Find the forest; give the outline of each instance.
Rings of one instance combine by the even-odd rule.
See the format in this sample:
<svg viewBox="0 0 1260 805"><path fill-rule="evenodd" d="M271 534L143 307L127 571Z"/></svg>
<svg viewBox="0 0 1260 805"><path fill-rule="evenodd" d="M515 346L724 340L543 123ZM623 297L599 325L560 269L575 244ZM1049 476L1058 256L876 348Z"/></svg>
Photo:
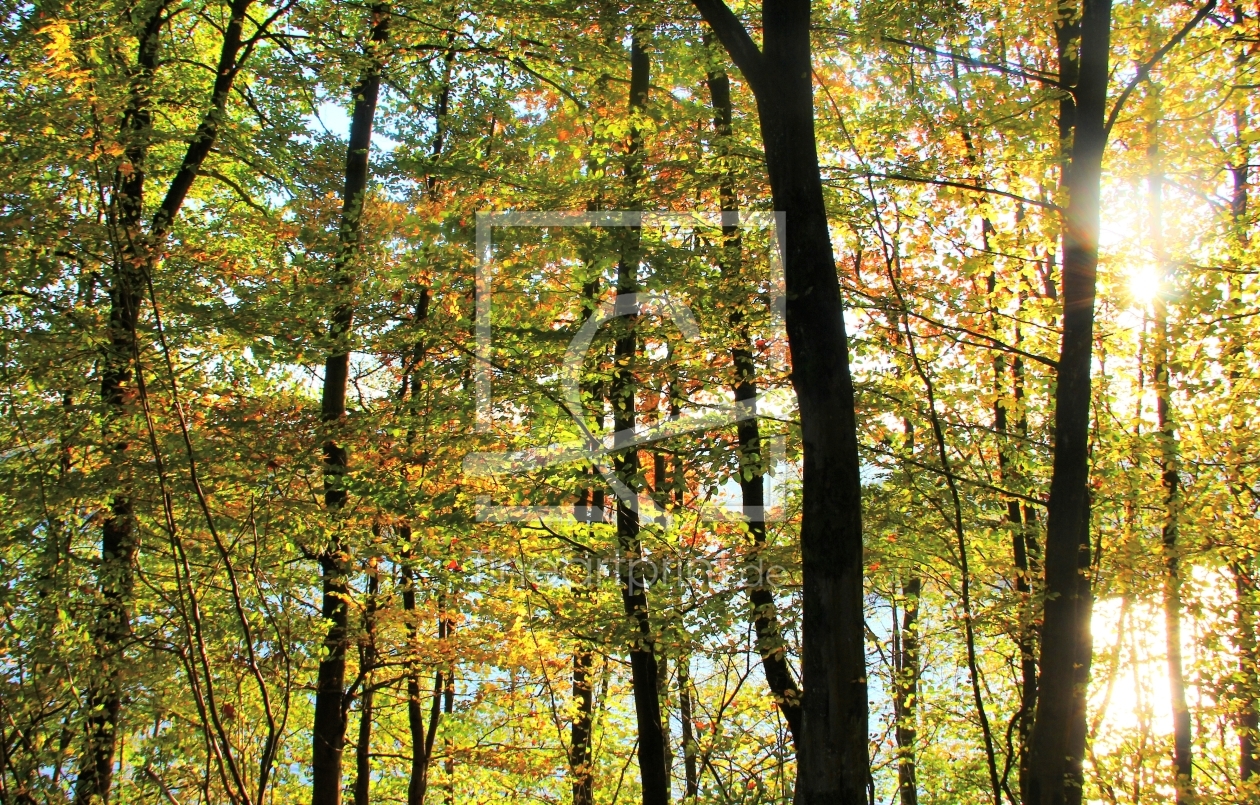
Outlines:
<svg viewBox="0 0 1260 805"><path fill-rule="evenodd" d="M487 805L754 805L1223 805L1260 802L1260 436L1260 314L1260 2L1248 0L486 0L0 0L0 594L0 805Z"/></svg>

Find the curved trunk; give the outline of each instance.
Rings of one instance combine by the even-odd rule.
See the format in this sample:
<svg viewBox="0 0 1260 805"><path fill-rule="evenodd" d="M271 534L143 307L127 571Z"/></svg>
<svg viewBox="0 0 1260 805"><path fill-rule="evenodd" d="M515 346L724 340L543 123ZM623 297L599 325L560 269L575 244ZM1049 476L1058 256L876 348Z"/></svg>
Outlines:
<svg viewBox="0 0 1260 805"><path fill-rule="evenodd" d="M802 558L802 714L795 799L798 805L866 802L870 785L868 715L864 628L860 466L848 342L821 181L814 127L809 0L764 0L762 7L763 49L758 48L740 22L721 0L693 0L747 80L755 94L775 210L781 213L785 228L779 232L786 279L786 316L793 385L797 395L803 445L802 516L800 531Z"/></svg>
<svg viewBox="0 0 1260 805"><path fill-rule="evenodd" d="M331 317L331 334L336 341L332 354L326 360L320 414L330 434L323 447L325 505L334 519L347 500L344 481L348 460L347 449L332 436L345 416L349 361L349 338L353 321L354 270L352 264L360 244L361 217L368 183L371 134L380 86L381 55L378 48L388 39L389 19L387 7L377 4L372 8L373 24L368 49L375 62L353 89L353 106L346 159L339 241L334 280L339 296ZM333 538L319 557L323 588L322 615L329 626L317 675L311 772L313 805L340 805L342 794L342 759L345 731L345 663L347 628L348 562L346 547L335 522Z"/></svg>
<svg viewBox="0 0 1260 805"><path fill-rule="evenodd" d="M773 591L762 568L761 556L766 544L765 507L765 478L766 466L758 418L743 419L737 426L739 476L743 508L753 549L751 559L759 583L749 586L752 620L759 654L767 682L783 715L794 743L798 740L801 727L800 691L788 662ZM719 190L720 206L723 216L720 268L723 275L730 278L737 277L741 260L742 243L738 218L739 205L730 168L724 164ZM734 369L733 396L737 405L756 399L758 389L752 339L742 312L735 310L728 319L737 339L731 350ZM727 157L722 140L731 137L732 109L729 80L725 72L710 71L707 78L714 115L714 127L722 157Z"/></svg>

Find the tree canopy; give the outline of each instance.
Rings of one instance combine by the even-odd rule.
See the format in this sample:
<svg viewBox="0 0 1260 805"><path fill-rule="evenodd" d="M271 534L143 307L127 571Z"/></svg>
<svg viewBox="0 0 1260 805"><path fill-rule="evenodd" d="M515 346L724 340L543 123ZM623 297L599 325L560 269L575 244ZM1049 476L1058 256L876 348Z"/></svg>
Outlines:
<svg viewBox="0 0 1260 805"><path fill-rule="evenodd" d="M1256 264L1260 3L1126 0L737 2L204 0L6 1L0 27L0 431L0 805L378 803L862 803L1027 805L1249 803L1260 799L1260 272Z"/></svg>

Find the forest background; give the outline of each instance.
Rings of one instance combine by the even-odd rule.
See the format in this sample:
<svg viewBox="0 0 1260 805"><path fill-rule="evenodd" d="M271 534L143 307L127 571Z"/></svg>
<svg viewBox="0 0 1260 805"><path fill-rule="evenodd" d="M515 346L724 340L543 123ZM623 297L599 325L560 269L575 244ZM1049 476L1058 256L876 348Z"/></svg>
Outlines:
<svg viewBox="0 0 1260 805"><path fill-rule="evenodd" d="M0 328L0 803L574 802L661 802L1242 803L1260 799L1257 552L1260 473L1255 176L1260 5L1242 2L803 2L655 4L284 0L7 0L0 29ZM817 486L848 448L819 432L857 440L837 490L861 488L861 503ZM835 298L835 315L805 327L806 301ZM797 187L818 188L823 219L806 216ZM549 221L485 216L511 210L567 212ZM1068 759L1038 750L1057 734Z"/></svg>

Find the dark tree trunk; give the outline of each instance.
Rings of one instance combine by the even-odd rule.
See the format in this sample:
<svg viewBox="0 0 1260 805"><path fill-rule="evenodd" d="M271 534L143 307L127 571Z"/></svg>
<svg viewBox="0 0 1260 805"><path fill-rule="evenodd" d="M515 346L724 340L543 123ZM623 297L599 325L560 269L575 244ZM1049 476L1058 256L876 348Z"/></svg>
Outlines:
<svg viewBox="0 0 1260 805"><path fill-rule="evenodd" d="M454 744L448 732L444 740L444 747L446 755L444 760L445 782L445 805L454 805ZM441 686L442 694L443 710L448 717L453 713L455 690L454 667L447 669L445 683ZM440 638L444 640L449 639L452 626L443 606L441 610ZM436 709L436 692L435 694L435 711ZM436 722L432 725L436 730Z"/></svg>
<svg viewBox="0 0 1260 805"><path fill-rule="evenodd" d="M803 576L802 730L797 740L798 774L795 798L798 805L866 802L870 785L867 687L865 663L860 468L848 343L821 182L814 131L809 0L764 0L762 7L763 50L759 50L737 18L721 0L693 0L755 93L775 209L785 214L786 231L780 233L786 277L786 314L793 383L798 399L803 448L801 545Z"/></svg>
<svg viewBox="0 0 1260 805"><path fill-rule="evenodd" d="M593 805L594 769L593 746L594 702L592 672L594 653L586 641L580 640L573 654L572 693L576 708L571 728L569 759L573 805ZM580 522L589 523L604 522L604 490L588 486L581 492L575 511L575 518ZM599 268L587 260L586 267L589 272L583 284L582 324L586 323L595 312L598 304L597 296L600 289ZM596 410L595 423L603 422L603 404L599 382L582 384L583 399L589 399ZM586 473L587 480L593 480L596 476L594 468L587 468ZM593 211L598 206L591 202L587 211Z"/></svg>
<svg viewBox="0 0 1260 805"><path fill-rule="evenodd" d="M888 261L888 277L900 308L906 349L916 373L923 382L929 419L940 465L950 496L952 515L950 522L956 538L960 585L960 602L963 612L964 638L969 680L977 716L981 730L994 805L1001 805L1002 784L997 768L993 737L983 698L975 636L974 613L971 597L971 578L962 505L956 477L952 472L944 427L936 407L934 382L918 356L908 314L908 307L900 289L898 264L895 257ZM907 425L907 435L913 433Z"/></svg>
<svg viewBox="0 0 1260 805"><path fill-rule="evenodd" d="M372 567L369 571L367 598L364 614L364 633L360 647L360 672L363 688L360 696L358 740L356 746L356 776L354 788L354 805L368 805L370 798L371 770L370 757L374 695L374 679L373 674L377 661L376 626L379 586L379 578L376 568Z"/></svg>
<svg viewBox="0 0 1260 805"><path fill-rule="evenodd" d="M920 672L919 637L919 612L922 583L918 576L910 576L902 586L903 613L899 626L895 623L897 642L894 659L894 680L893 699L896 724L895 730L898 750L898 789L901 805L917 805L917 767L916 758L918 691Z"/></svg>
<svg viewBox="0 0 1260 805"><path fill-rule="evenodd" d="M1016 756L1014 761L1008 756L1003 779L1004 787L1012 761L1017 764L1019 801L1027 802L1029 742L1035 711L1037 692L1036 636L1033 603L1032 532L1036 522L1014 497L1006 501L1005 520L1010 531L1013 564L1015 573L1014 585L1019 605L1019 621L1015 638L1020 657L1020 704L1013 716L1016 745L1011 749ZM995 351L993 361L995 390L994 427L998 437L999 480L1011 489L1018 481L1016 468L1011 458L1008 440L1010 433L1009 413L1002 388L1006 372L1006 360L1002 352ZM1012 397L1017 414L1017 432L1022 439L1027 437L1027 419L1023 403L1024 393L1024 366L1022 357L1015 355L1012 360L1011 373ZM1013 345L1018 348L1022 340L1018 321L1014 329ZM996 275L990 272L988 284L990 295L996 292ZM997 318L995 311L990 319L996 331Z"/></svg>
<svg viewBox="0 0 1260 805"><path fill-rule="evenodd" d="M443 670L435 672L432 698L426 726L422 700L422 682L420 668L413 658L409 657L407 663L408 722L411 741L411 759L407 798L407 805L423 805L428 789L428 780L436 734L441 714L442 691L446 688ZM414 654L417 637L415 578L409 566L403 565L403 602L408 640L408 654ZM406 543L411 541L410 527L404 527L400 535ZM439 637L445 637L445 622L439 622Z"/></svg>
<svg viewBox="0 0 1260 805"><path fill-rule="evenodd" d="M593 653L583 646L573 655L572 694L577 706L571 729L570 754L570 769L573 776L572 789L572 805L594 805L593 792L593 775L592 740L594 699L592 679Z"/></svg>
<svg viewBox="0 0 1260 805"><path fill-rule="evenodd" d="M758 419L749 417L737 425L739 475L744 511L753 548L750 567L755 568L757 582L749 586L752 621L767 682L788 725L793 742L798 741L801 725L800 691L788 662L772 588L767 581L761 559L766 543L766 528L764 519L766 466ZM732 109L729 80L725 72L713 70L706 76L714 113L714 127L718 140L717 150L723 162L719 193L723 221L720 265L723 275L732 280L738 280L742 248L738 214L739 206L730 165L727 142L731 136ZM752 340L743 312L737 309L729 318L736 340L731 352L734 369L733 392L735 403L754 404L758 392Z"/></svg>
<svg viewBox="0 0 1260 805"><path fill-rule="evenodd" d="M688 656L684 656L678 660L678 683L682 746L683 750L685 782L684 798L694 800L699 794L698 782L699 776L697 761L698 750L693 729L694 710L692 696L692 687L690 677L690 660Z"/></svg>
<svg viewBox="0 0 1260 805"><path fill-rule="evenodd" d="M370 143L381 78L382 47L388 38L389 16L387 7L378 4L372 7L372 28L367 51L373 63L353 89L353 104L345 168L345 182L334 281L339 296L331 317L331 335L336 341L326 362L320 414L329 433L323 448L325 505L335 521L347 498L344 481L348 460L347 449L334 437L345 416L354 289L354 260L360 246L361 219L368 184ZM333 537L319 559L323 585L322 616L329 625L317 678L312 751L312 805L340 805L342 794L342 758L345 730L345 668L349 558L339 524L332 523Z"/></svg>
<svg viewBox="0 0 1260 805"><path fill-rule="evenodd" d="M896 598L893 602L893 664L892 693L895 724L894 729L897 746L898 794L901 805L917 805L917 726L919 707L918 692L921 669L919 646L919 620L922 586L921 577L913 571L901 584L903 610L900 624L897 617ZM914 460L915 432L913 423L908 417L903 419L904 449L907 459ZM914 507L912 466L908 461L903 469L912 492L911 506ZM903 315L903 327L907 324Z"/></svg>
<svg viewBox="0 0 1260 805"><path fill-rule="evenodd" d="M1235 562L1230 565L1235 584L1237 621L1236 625L1239 656L1240 684L1238 730L1240 756L1240 777L1243 785L1254 785L1260 778L1260 759L1257 742L1260 731L1260 710L1257 706L1257 692L1260 687L1260 664L1256 633L1256 591L1255 578L1250 566Z"/></svg>
<svg viewBox="0 0 1260 805"><path fill-rule="evenodd" d="M1091 403L1091 367L1098 244L1101 167L1106 138L1105 127L1111 0L1085 0L1080 32L1079 76L1074 89L1071 159L1065 170L1069 198L1063 238L1063 329L1055 398L1054 453L1044 558L1045 594L1037 707L1029 754L1030 805L1070 805L1081 801L1083 782L1082 765L1086 735L1086 690L1092 658L1091 632L1092 590L1090 575L1088 444Z"/></svg>
<svg viewBox="0 0 1260 805"><path fill-rule="evenodd" d="M136 62L132 69L130 93L120 129L127 169L116 170L110 212L112 228L122 236L115 250L110 288L109 341L103 352L101 397L106 410L105 441L108 450L111 493L107 515L103 522L98 584L103 602L92 630L100 669L86 693L89 712L84 728L85 742L74 790L75 805L109 801L122 701L120 678L123 651L130 634L130 610L139 543L136 531L126 418L133 412L135 369L139 348L136 330L145 294L169 232L201 166L214 144L234 79L239 71L244 17L251 0L233 0L227 25L224 29L218 67L208 107L146 234L143 228L145 171L152 121L149 92L158 63L159 39L169 2L161 0L140 24Z"/></svg>
<svg viewBox="0 0 1260 805"><path fill-rule="evenodd" d="M666 742L658 694L659 684L655 640L651 630L646 588L641 577L635 574L634 564L641 556L640 526L637 500L626 501L618 494L616 517L620 559L618 569L625 614L631 619L634 635L630 651L631 672L638 732L638 753L644 805L666 805L669 800L669 777L666 754ZM637 350L636 315L622 317L623 326L614 346L615 364L610 391L615 433L632 433L636 422L636 381L633 374ZM627 228L618 265L617 296L632 295L638 292L639 228ZM633 114L645 107L649 86L650 60L637 34L632 37L631 59L630 110ZM632 445L615 456L614 469L621 484L633 493L637 493L639 466L638 452ZM628 194L634 207L642 172L640 136L632 124L626 172Z"/></svg>

